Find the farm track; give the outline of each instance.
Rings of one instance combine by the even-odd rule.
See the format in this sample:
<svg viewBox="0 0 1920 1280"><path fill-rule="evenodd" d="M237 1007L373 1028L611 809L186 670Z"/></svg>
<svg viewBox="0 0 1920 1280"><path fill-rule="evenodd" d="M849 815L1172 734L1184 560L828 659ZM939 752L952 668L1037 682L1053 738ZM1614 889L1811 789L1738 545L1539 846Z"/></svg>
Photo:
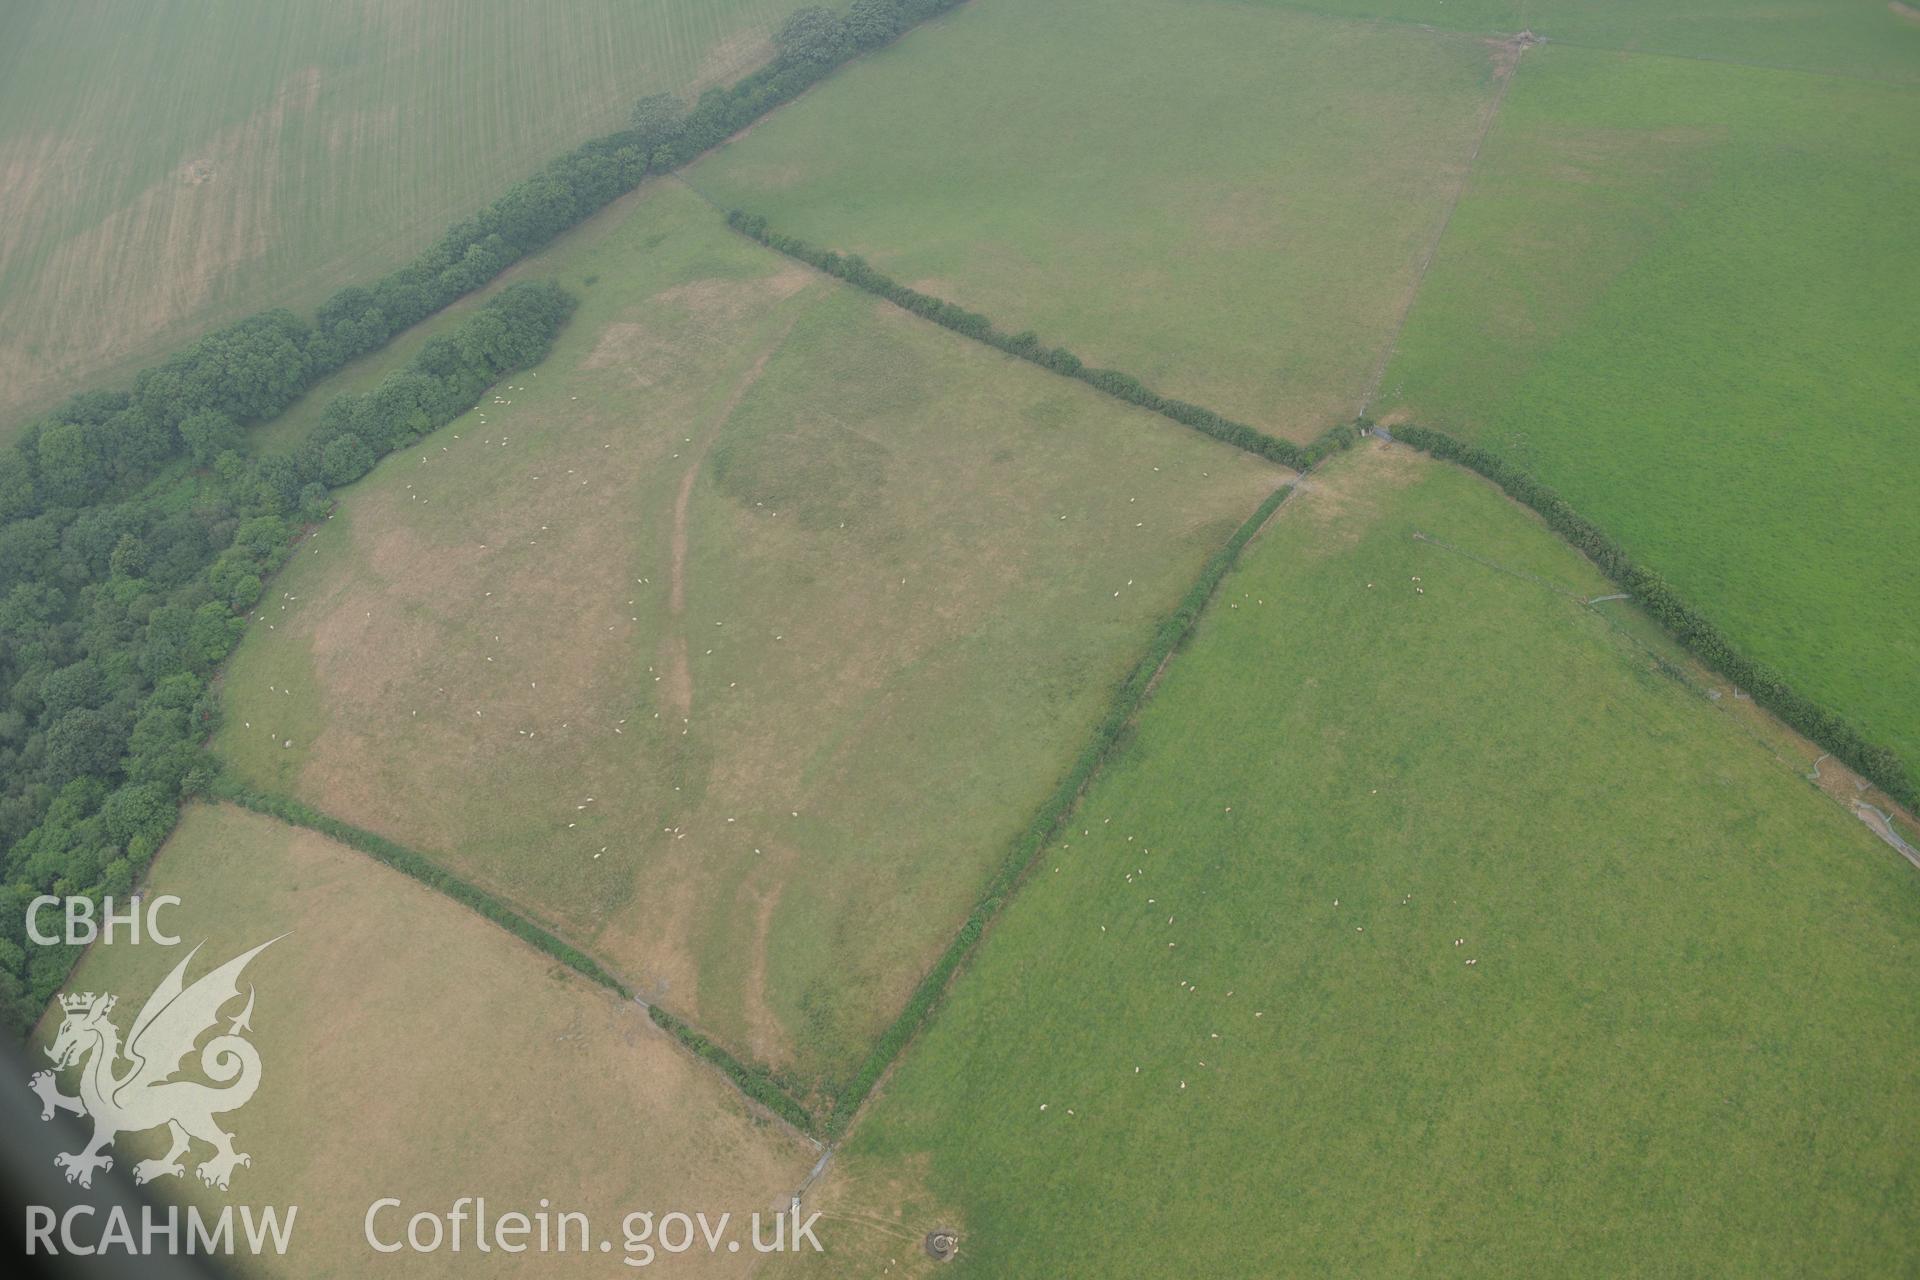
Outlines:
<svg viewBox="0 0 1920 1280"><path fill-rule="evenodd" d="M1857 800L1853 803L1855 815L1877 836L1896 850L1918 869L1920 869L1920 851L1906 841L1893 826L1890 816L1876 806Z"/></svg>

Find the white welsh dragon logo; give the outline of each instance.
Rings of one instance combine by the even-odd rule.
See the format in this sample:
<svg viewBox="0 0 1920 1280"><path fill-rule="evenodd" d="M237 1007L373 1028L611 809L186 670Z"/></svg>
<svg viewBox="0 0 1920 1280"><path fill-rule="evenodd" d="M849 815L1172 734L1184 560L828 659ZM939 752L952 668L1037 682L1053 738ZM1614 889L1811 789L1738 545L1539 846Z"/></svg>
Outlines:
<svg viewBox="0 0 1920 1280"><path fill-rule="evenodd" d="M104 993L61 996L64 1019L48 1052L56 1068L35 1074L28 1083L43 1101L43 1120L62 1110L93 1118L96 1129L83 1151L54 1157L70 1181L89 1188L95 1169L112 1169L112 1158L102 1153L119 1135L168 1126L171 1146L164 1157L139 1161L133 1172L137 1183L185 1173L181 1159L196 1138L215 1147L215 1155L201 1162L196 1172L203 1182L225 1191L235 1167L252 1163L212 1117L244 1106L258 1088L262 1068L256 1048L239 1034L249 1029L254 1000L250 985L245 1008L199 1050L199 1069L221 1087L174 1078L202 1035L218 1023L220 1010L239 995L238 978L245 965L277 938L242 954L186 986L182 980L198 946L158 985L135 1019L124 1048L110 1016L117 998ZM54 1074L83 1061L77 1098L61 1094Z"/></svg>

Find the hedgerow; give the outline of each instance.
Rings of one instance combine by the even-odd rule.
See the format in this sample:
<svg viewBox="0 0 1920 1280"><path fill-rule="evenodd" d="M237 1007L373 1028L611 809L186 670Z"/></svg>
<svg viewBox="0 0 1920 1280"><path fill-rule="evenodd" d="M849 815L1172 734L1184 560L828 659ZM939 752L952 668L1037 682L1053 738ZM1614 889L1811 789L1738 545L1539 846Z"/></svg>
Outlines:
<svg viewBox="0 0 1920 1280"><path fill-rule="evenodd" d="M1337 426L1305 447L1277 438L1206 408L1157 393L1123 371L1089 367L1067 348L1045 346L1031 329L1010 335L994 326L986 316L898 283L856 255L843 255L771 230L765 218L734 209L727 214L729 226L750 238L956 332L1064 376L1075 378L1109 395L1151 411L1241 449L1297 470L1307 470L1336 450L1351 446L1356 434L1350 425Z"/></svg>
<svg viewBox="0 0 1920 1280"><path fill-rule="evenodd" d="M1739 652L1722 632L1654 571L1635 562L1626 551L1544 484L1485 449L1463 443L1438 430L1414 425L1393 427L1393 436L1438 458L1460 464L1491 480L1510 496L1537 512L1554 531L1576 547L1655 618L1689 653L1751 695L1754 700L1902 804L1912 807L1918 798L1910 770L1891 748L1872 742L1849 721L1793 689L1778 671Z"/></svg>
<svg viewBox="0 0 1920 1280"><path fill-rule="evenodd" d="M592 981L628 999L632 993L593 958L472 883L452 873L428 857L381 836L321 812L291 797L252 789L224 775L214 779L208 789L209 795L293 825L314 831L365 854L464 905ZM655 1004L647 1006L649 1018L700 1057L722 1070L743 1092L804 1132L813 1132L814 1119L765 1068L744 1063L690 1025Z"/></svg>
<svg viewBox="0 0 1920 1280"><path fill-rule="evenodd" d="M905 1006L879 1037L847 1085L838 1092L824 1128L830 1138L841 1134L877 1082L924 1022L956 972L1033 863L1074 810L1086 788L1131 722L1164 663L1188 636L1219 583L1236 562L1242 549L1292 491L1285 485L1271 494L1207 563L1198 578L1159 626L1145 654L1117 687L1095 732L1044 804L1012 844L978 902L943 952L917 985Z"/></svg>
<svg viewBox="0 0 1920 1280"><path fill-rule="evenodd" d="M357 850L459 902L596 983L627 997L628 993L621 983L590 957L517 912L482 889L449 872L425 856L378 835L325 814L287 796L249 789L223 776L210 786L211 795L295 826L310 829Z"/></svg>
<svg viewBox="0 0 1920 1280"><path fill-rule="evenodd" d="M720 1069L741 1091L803 1132L810 1134L815 1132L814 1117L781 1086L765 1068L744 1063L695 1028L656 1005L648 1005L648 1013L652 1020L664 1030L673 1035L698 1056Z"/></svg>

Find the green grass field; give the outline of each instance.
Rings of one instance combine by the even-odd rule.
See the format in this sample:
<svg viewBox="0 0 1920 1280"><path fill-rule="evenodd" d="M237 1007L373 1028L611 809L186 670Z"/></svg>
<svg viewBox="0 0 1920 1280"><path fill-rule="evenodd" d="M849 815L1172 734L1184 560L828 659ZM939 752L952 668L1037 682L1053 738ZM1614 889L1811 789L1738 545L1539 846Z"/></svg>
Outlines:
<svg viewBox="0 0 1920 1280"><path fill-rule="evenodd" d="M1528 53L1415 305L1373 412L1437 425L1504 452L1556 487L1636 555L1663 572L1742 646L1920 766L1920 520L1920 441L1910 409L1920 398L1920 341L1909 318L1920 278L1905 210L1920 200L1920 162L1909 142L1920 113L1920 91L1829 78L1549 47Z"/></svg>
<svg viewBox="0 0 1920 1280"><path fill-rule="evenodd" d="M1670 0L1305 0L1260 0L1278 7L1433 25L1441 28L1488 33L1512 33L1527 29L1552 42L1604 49L1823 72L1907 83L1920 80L1920 7L1875 0L1691 0L1678 5Z"/></svg>
<svg viewBox="0 0 1920 1280"><path fill-rule="evenodd" d="M696 166L691 178L721 202L766 215L777 229L831 248L862 253L900 281L987 313L1009 332L1029 327L1094 363L1125 369L1161 390L1301 440L1355 413L1463 172L1512 50L1475 37L1333 20L1211 0L1075 0L1046 4L977 0L842 74Z"/></svg>
<svg viewBox="0 0 1920 1280"><path fill-rule="evenodd" d="M1252 546L1057 848L1048 851L842 1152L820 1203L849 1246L827 1271L836 1276L940 1274L909 1242L937 1225L962 1232L956 1276L1897 1274L1920 1247L1911 1199L1920 1171L1920 1014L1907 979L1920 954L1911 868L1577 597L1607 589L1595 571L1475 476L1372 444L1328 464ZM1480 559L1413 539L1417 530Z"/></svg>
<svg viewBox="0 0 1920 1280"><path fill-rule="evenodd" d="M270 305L313 306L342 284L368 282L417 251L442 230L577 141L621 124L633 100L652 90L689 92L736 77L768 56L767 31L793 7L792 0L667 0L570 4L360 6L285 0L268 8L225 0L173 0L137 6L21 0L0 12L0 432L36 409L135 368L213 326Z"/></svg>
<svg viewBox="0 0 1920 1280"><path fill-rule="evenodd" d="M183 945L95 945L69 981L68 991L111 991L120 997L114 1020L124 1036L149 992L198 943L187 981L277 935L286 934L249 964L242 981L256 992L251 1039L261 1055L261 1085L250 1103L219 1118L253 1162L235 1171L228 1194L205 1189L193 1175L156 1181L151 1190L217 1211L226 1202L299 1206L292 1248L259 1268L266 1275L443 1275L459 1254L376 1256L362 1240L363 1216L381 1196L401 1197L407 1215L424 1208L443 1213L460 1196L485 1195L496 1213L535 1210L542 1198L583 1213L617 1242L620 1217L634 1208L751 1212L782 1203L816 1157L791 1132L748 1109L724 1078L693 1060L631 1004L577 977L515 938L427 888L325 838L229 807L195 806L161 854L145 891L182 898L161 918ZM112 1151L118 1171L165 1152L165 1130L117 1139ZM608 1274L607 1257L540 1256L537 1274ZM689 1258L692 1275L741 1275L742 1265ZM33 1042L48 1044L60 1018L56 1005Z"/></svg>
<svg viewBox="0 0 1920 1280"><path fill-rule="evenodd" d="M936 328L735 236L690 192L671 185L620 208L530 266L578 289L585 301L550 358L475 411L363 480L275 583L227 673L220 752L240 776L420 849L484 883L606 959L645 995L830 1095L971 906L982 880L1083 742L1116 683L1205 560L1287 472Z"/></svg>

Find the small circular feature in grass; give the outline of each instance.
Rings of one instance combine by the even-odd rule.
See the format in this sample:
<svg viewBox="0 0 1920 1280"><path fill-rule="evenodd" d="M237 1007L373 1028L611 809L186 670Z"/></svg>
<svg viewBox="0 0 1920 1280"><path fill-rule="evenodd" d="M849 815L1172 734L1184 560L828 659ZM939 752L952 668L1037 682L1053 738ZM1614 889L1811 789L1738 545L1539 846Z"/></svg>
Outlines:
<svg viewBox="0 0 1920 1280"><path fill-rule="evenodd" d="M924 1241L925 1251L929 1257L941 1262L950 1261L957 1256L959 1246L957 1232L950 1229L941 1228L928 1233Z"/></svg>

